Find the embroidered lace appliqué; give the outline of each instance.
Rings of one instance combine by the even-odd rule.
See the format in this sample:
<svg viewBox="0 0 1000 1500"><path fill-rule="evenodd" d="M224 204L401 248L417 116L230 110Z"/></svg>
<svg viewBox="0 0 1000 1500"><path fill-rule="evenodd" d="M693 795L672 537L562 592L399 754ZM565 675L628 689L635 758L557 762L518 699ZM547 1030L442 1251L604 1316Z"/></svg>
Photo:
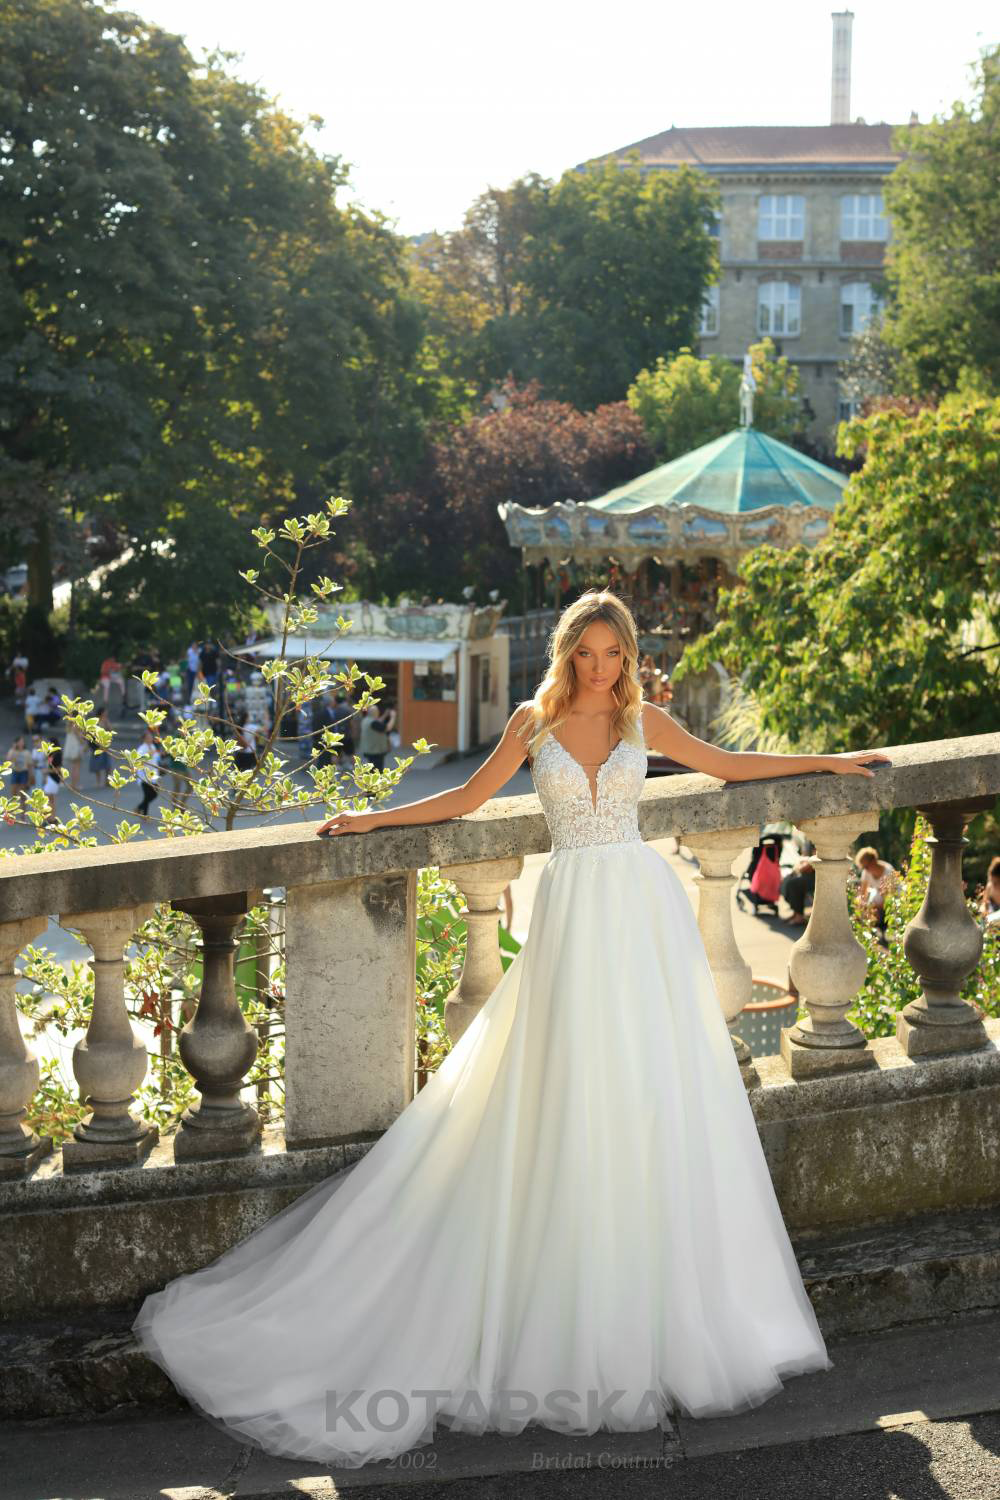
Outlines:
<svg viewBox="0 0 1000 1500"><path fill-rule="evenodd" d="M638 801L644 785L647 763L646 746L621 740L596 772L597 799L595 812L587 771L548 733L535 757L532 776L551 833L553 850L641 842L637 812Z"/></svg>

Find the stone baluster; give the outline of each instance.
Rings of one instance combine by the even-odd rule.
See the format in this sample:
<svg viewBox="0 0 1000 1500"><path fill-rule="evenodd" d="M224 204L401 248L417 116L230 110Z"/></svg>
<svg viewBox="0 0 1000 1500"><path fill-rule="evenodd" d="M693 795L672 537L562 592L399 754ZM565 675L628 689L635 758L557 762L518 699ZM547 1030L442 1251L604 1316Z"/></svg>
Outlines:
<svg viewBox="0 0 1000 1500"><path fill-rule="evenodd" d="M747 1088L757 1086L759 1079L749 1046L738 1034L737 1028L740 1015L752 996L752 973L737 945L732 917L732 894L737 878L732 871L733 863L748 845L754 845L759 834L756 825L731 829L684 834L683 841L699 861L699 872L693 879L699 890L698 923L720 1003L729 1028L734 1049Z"/></svg>
<svg viewBox="0 0 1000 1500"><path fill-rule="evenodd" d="M256 1057L260 1040L240 1008L235 989L234 959L238 944L236 931L257 894L245 892L173 902L174 908L190 915L201 929L202 981L196 1013L179 1033L178 1048L182 1061L196 1083L201 1098L183 1112L174 1140L175 1160L234 1155L253 1150L258 1144L263 1126L257 1110L240 1096L245 1078Z"/></svg>
<svg viewBox="0 0 1000 1500"><path fill-rule="evenodd" d="M136 928L152 914L153 905L77 913L61 918L63 925L79 931L93 951L94 993L87 1034L74 1045L73 1070L80 1088L80 1098L93 1112L73 1128L73 1137L62 1146L63 1172L140 1163L155 1146L159 1133L156 1126L133 1116L129 1110L136 1090L146 1075L148 1063L146 1044L133 1028L126 1007L124 989L124 952Z"/></svg>
<svg viewBox="0 0 1000 1500"><path fill-rule="evenodd" d="M23 1123L28 1107L38 1087L40 1075L38 1060L25 1044L17 1017L15 964L18 954L47 927L45 916L0 924L0 1176L27 1176L53 1148L52 1137L40 1136Z"/></svg>
<svg viewBox="0 0 1000 1500"><path fill-rule="evenodd" d="M503 968L498 941L499 899L507 885L522 873L523 857L509 857L460 865L441 866L441 876L456 883L466 900L466 907L461 914L467 929L466 955L458 984L446 1000L444 1023L452 1044L459 1040L503 976Z"/></svg>
<svg viewBox="0 0 1000 1500"><path fill-rule="evenodd" d="M288 888L285 931L286 996L285 1117L286 1144L289 1149L369 1138L386 1130L414 1096L416 1037L415 961L416 945L416 870L396 874Z"/></svg>
<svg viewBox="0 0 1000 1500"><path fill-rule="evenodd" d="M904 953L921 982L922 996L904 1007L897 1020L897 1039L910 1057L973 1049L987 1045L989 1041L980 1012L960 995L961 986L980 960L984 934L968 910L962 884L962 850L968 842L964 837L964 827L977 812L992 807L993 797L930 805L919 809L930 822L934 833L927 841L931 851L931 870L922 907L906 928L903 941Z"/></svg>
<svg viewBox="0 0 1000 1500"><path fill-rule="evenodd" d="M794 944L789 964L789 973L809 1014L806 1020L782 1031L781 1052L793 1078L875 1067L875 1060L863 1031L845 1017L866 977L868 957L853 932L846 896L847 882L853 867L850 852L852 843L872 827L872 813L838 815L801 821L798 826L815 847L816 882L811 916L801 938Z"/></svg>

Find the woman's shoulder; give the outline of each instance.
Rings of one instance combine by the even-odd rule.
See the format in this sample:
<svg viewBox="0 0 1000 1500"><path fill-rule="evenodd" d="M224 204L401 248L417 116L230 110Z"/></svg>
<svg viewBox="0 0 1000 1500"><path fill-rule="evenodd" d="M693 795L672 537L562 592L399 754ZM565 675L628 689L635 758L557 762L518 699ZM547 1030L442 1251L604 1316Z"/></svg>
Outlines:
<svg viewBox="0 0 1000 1500"><path fill-rule="evenodd" d="M662 726L665 720L669 720L670 716L658 705L646 699L641 699L635 722L636 729L642 736L644 743L649 745L651 736L655 734L658 727Z"/></svg>
<svg viewBox="0 0 1000 1500"><path fill-rule="evenodd" d="M530 699L517 704L511 713L504 734L513 737L524 751L530 768L531 758L527 748L537 721L537 715L534 704Z"/></svg>

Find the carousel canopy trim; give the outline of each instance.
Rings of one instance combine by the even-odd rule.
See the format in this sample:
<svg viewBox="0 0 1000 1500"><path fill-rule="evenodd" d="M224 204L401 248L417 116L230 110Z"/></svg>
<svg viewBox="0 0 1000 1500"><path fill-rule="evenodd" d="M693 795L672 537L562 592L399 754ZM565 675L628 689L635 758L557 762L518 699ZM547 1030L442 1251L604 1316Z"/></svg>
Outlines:
<svg viewBox="0 0 1000 1500"><path fill-rule="evenodd" d="M287 658L314 656L322 659L340 661L442 661L452 655L463 643L458 640L419 641L396 638L366 638L347 631L338 638L294 635L289 638L284 653ZM269 658L281 655L281 640L269 639L236 647L233 654Z"/></svg>
<svg viewBox="0 0 1000 1500"><path fill-rule="evenodd" d="M733 431L590 501L578 502L569 499L534 509L507 501L497 506L512 546L521 547L524 563L557 562L565 557L599 559L611 554L630 569L647 556L694 562L705 556L717 556L733 569L748 550L765 543L784 549L800 543L812 547L827 533L832 513L847 484L847 477L772 437L747 427Z"/></svg>
<svg viewBox="0 0 1000 1500"><path fill-rule="evenodd" d="M772 437L749 427L731 432L585 503L588 508L613 513L628 513L660 504L688 504L727 514L737 514L767 506L797 504L833 509L847 484L847 477Z"/></svg>

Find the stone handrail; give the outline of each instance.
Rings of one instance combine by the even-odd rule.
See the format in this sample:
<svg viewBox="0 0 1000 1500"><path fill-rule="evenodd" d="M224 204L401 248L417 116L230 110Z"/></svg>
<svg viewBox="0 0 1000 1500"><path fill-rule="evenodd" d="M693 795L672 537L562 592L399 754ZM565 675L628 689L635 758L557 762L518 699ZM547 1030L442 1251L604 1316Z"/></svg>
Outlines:
<svg viewBox="0 0 1000 1500"><path fill-rule="evenodd" d="M240 1093L258 1046L236 1000L233 978L236 931L260 890L278 885L286 888L285 1133L289 1148L368 1137L385 1129L413 1096L416 870L436 865L459 885L467 899L468 944L464 970L445 1017L456 1041L500 978L496 902L527 856L550 848L548 830L536 796L496 798L466 818L319 840L313 822L0 860L0 1173L26 1176L53 1147L22 1124L38 1082L38 1065L21 1038L14 1001L14 963L51 913L81 932L95 952L95 996L90 1025L74 1051L74 1071L91 1112L61 1151L64 1171L141 1162L156 1143L156 1130L129 1111L147 1062L125 1008L121 961L133 933L155 902L170 902L192 916L203 932L203 982L197 1012L180 1033L180 1055L199 1088L199 1101L185 1112L174 1140L175 1158L236 1155L256 1148L261 1120ZM865 956L851 929L844 893L853 841L877 828L879 809L904 806L925 809L934 826L931 881L924 907L908 928L905 952L922 981L923 997L900 1014L898 1037L911 1054L969 1050L986 1044L982 1020L957 994L978 960L983 937L966 910L961 888L962 831L969 818L1000 795L1000 734L888 748L890 759L872 778L816 773L725 784L698 773L648 781L638 810L643 838L680 837L700 861L699 923L747 1086L758 1082L752 1059L735 1026L750 996L750 973L735 943L731 917L732 863L766 821L790 820L817 846L814 909L789 966L810 1018L782 1033L782 1051L792 1079L873 1065L865 1036L845 1018L865 974Z"/></svg>
<svg viewBox="0 0 1000 1500"><path fill-rule="evenodd" d="M536 795L494 798L470 815L445 822L405 826L323 840L316 838L314 822L137 842L133 844L0 859L0 923L45 915L220 895L273 886L291 887L396 874L412 869L539 853L551 847L548 829ZM874 813L873 830L880 810L1000 794L1000 733L886 748L892 765L877 767L874 779L814 773L729 783L696 772L649 780L639 807L640 829L647 840L756 825L781 819L794 822L843 814Z"/></svg>

